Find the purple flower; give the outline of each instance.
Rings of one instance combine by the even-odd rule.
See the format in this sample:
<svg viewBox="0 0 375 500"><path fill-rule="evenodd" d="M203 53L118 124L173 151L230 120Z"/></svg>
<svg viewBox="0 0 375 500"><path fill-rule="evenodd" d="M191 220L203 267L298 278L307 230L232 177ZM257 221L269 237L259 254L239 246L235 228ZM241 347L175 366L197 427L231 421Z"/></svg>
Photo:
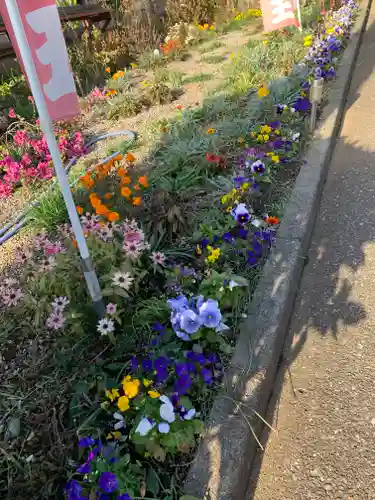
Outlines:
<svg viewBox="0 0 375 500"><path fill-rule="evenodd" d="M181 396L186 394L188 392L192 385L192 381L189 375L185 374L178 378L175 384L175 388L174 389L177 394Z"/></svg>
<svg viewBox="0 0 375 500"><path fill-rule="evenodd" d="M119 487L117 478L116 474L115 474L111 472L104 472L100 475L99 482L99 486L103 491L107 493L111 493L115 492L118 488Z"/></svg>
<svg viewBox="0 0 375 500"><path fill-rule="evenodd" d="M200 372L204 382L207 384L211 384L212 382L212 376L213 378L212 372L210 369L206 368L202 368Z"/></svg>
<svg viewBox="0 0 375 500"><path fill-rule="evenodd" d="M148 357L143 359L142 360L142 368L146 373L152 371L152 360Z"/></svg>
<svg viewBox="0 0 375 500"><path fill-rule="evenodd" d="M179 311L182 309L186 308L188 304L188 300L186 296L185 295L181 295L177 297L172 299L167 300L168 304L173 311Z"/></svg>
<svg viewBox="0 0 375 500"><path fill-rule="evenodd" d="M216 363L218 360L219 359L217 354L211 352L206 355L207 359L210 363Z"/></svg>
<svg viewBox="0 0 375 500"><path fill-rule="evenodd" d="M91 460L87 460L86 462L79 467L77 468L77 472L84 474L88 474L91 470Z"/></svg>
<svg viewBox="0 0 375 500"><path fill-rule="evenodd" d="M137 357L134 356L131 361L131 365L132 371L136 371L138 368L139 367L139 363Z"/></svg>
<svg viewBox="0 0 375 500"><path fill-rule="evenodd" d="M203 238L200 245L204 250L210 243L210 242L207 238Z"/></svg>
<svg viewBox="0 0 375 500"><path fill-rule="evenodd" d="M95 444L95 440L90 436L82 438L78 441L78 446L84 448L86 448L94 445Z"/></svg>
<svg viewBox="0 0 375 500"><path fill-rule="evenodd" d="M222 237L223 241L224 241L228 243L233 243L235 242L235 238L234 237L230 232L225 232Z"/></svg>
<svg viewBox="0 0 375 500"><path fill-rule="evenodd" d="M167 368L169 364L169 360L167 357L161 356L157 358L156 358L154 362L154 367L156 371L163 370L167 369Z"/></svg>
<svg viewBox="0 0 375 500"><path fill-rule="evenodd" d="M259 175L263 175L263 174L265 171L265 167L264 163L259 160L258 160L251 164L250 168L253 173Z"/></svg>
<svg viewBox="0 0 375 500"><path fill-rule="evenodd" d="M168 371L165 369L158 369L160 370L155 370L157 371L156 378L156 382L159 384L163 383L168 377Z"/></svg>
<svg viewBox="0 0 375 500"><path fill-rule="evenodd" d="M309 112L311 108L311 104L310 100L306 97L301 97L295 102L293 107L294 107L296 111L298 111L302 113L307 113Z"/></svg>
<svg viewBox="0 0 375 500"><path fill-rule="evenodd" d="M82 495L82 492L83 488L79 482L73 479L66 484L64 490L67 496L68 500L87 500L88 498L87 496Z"/></svg>
<svg viewBox="0 0 375 500"><path fill-rule="evenodd" d="M179 377L188 373L187 363L176 363L175 370L178 377Z"/></svg>
<svg viewBox="0 0 375 500"><path fill-rule="evenodd" d="M247 263L252 267L256 266L259 262L262 257L262 251L263 249L261 244L257 241L253 241L252 245L253 247L251 251L250 249L247 253L248 258L247 259Z"/></svg>
<svg viewBox="0 0 375 500"><path fill-rule="evenodd" d="M199 315L200 319L204 326L211 328L216 328L221 321L222 315L220 311L218 302L212 299L208 299L207 301L203 303L199 309Z"/></svg>
<svg viewBox="0 0 375 500"><path fill-rule="evenodd" d="M280 121L273 121L275 122L270 122L269 125L271 128L275 129L280 126Z"/></svg>
<svg viewBox="0 0 375 500"><path fill-rule="evenodd" d="M187 309L189 310L186 310L181 313L180 324L181 328L187 333L189 334L193 334L197 332L201 326L201 320L199 316L191 309Z"/></svg>
<svg viewBox="0 0 375 500"><path fill-rule="evenodd" d="M231 214L239 224L244 224L250 220L250 215L244 203L239 203L231 212Z"/></svg>
<svg viewBox="0 0 375 500"><path fill-rule="evenodd" d="M248 236L248 232L250 232L246 229L241 227L237 229L237 237L241 238L242 239L246 240Z"/></svg>

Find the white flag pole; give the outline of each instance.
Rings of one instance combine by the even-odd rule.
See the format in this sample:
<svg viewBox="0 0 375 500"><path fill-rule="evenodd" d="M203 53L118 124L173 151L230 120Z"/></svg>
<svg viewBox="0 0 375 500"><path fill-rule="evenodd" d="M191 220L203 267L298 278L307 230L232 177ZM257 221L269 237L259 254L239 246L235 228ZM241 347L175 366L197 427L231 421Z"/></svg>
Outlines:
<svg viewBox="0 0 375 500"><path fill-rule="evenodd" d="M53 129L53 124L48 112L45 99L32 57L16 0L5 0L6 7L8 11L9 16L19 48L19 50L39 115L41 127L45 135L56 173L67 209L82 261L85 280L97 314L101 317L105 314L105 308L99 282L91 261L86 241L70 188L68 178L64 169L60 154Z"/></svg>
<svg viewBox="0 0 375 500"><path fill-rule="evenodd" d="M300 0L294 0L296 1L297 19L299 24L299 28L298 28L301 33L303 29L302 26L302 20L301 13Z"/></svg>

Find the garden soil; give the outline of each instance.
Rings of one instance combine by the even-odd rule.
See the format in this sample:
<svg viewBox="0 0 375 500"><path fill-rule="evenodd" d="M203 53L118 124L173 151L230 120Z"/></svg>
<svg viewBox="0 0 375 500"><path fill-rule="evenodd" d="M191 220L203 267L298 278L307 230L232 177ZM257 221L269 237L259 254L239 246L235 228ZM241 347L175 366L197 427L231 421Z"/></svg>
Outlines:
<svg viewBox="0 0 375 500"><path fill-rule="evenodd" d="M375 364L375 205L375 6L373 5L353 78L342 128L331 163L327 181L293 315L289 337L291 346L285 351L286 368L281 394L276 394L270 421L275 430L269 434L267 447L263 457L259 456L256 469L248 491L247 500L319 500L323 499L360 500L375 499L375 407L374 386Z"/></svg>

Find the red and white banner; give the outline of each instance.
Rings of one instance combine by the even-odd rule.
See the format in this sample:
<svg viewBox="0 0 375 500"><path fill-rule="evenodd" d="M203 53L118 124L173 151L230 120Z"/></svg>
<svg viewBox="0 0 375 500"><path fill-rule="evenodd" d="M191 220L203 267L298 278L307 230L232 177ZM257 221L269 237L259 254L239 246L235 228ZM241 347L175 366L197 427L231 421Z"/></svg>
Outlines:
<svg viewBox="0 0 375 500"><path fill-rule="evenodd" d="M73 76L69 61L67 50L57 7L54 0L13 0L17 4L28 43L47 106L48 112L52 120L59 120L68 118L78 114L78 99ZM7 9L5 0L0 0L0 10L8 33L10 37L18 59L23 67L22 60Z"/></svg>
<svg viewBox="0 0 375 500"><path fill-rule="evenodd" d="M292 1L286 0L260 0L264 27L265 32L269 32L289 26L294 26L299 27L299 23L294 12L295 8Z"/></svg>

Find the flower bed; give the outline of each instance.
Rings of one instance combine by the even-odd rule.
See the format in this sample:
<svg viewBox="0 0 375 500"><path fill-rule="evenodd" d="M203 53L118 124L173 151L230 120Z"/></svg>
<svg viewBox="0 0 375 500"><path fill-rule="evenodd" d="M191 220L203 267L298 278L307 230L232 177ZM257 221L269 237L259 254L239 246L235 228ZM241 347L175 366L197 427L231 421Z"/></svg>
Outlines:
<svg viewBox="0 0 375 500"><path fill-rule="evenodd" d="M222 148L220 138L224 132L220 125L221 109L216 110L216 122L203 128L200 121L206 108L191 110L168 127L170 163L164 162L162 148L153 152L159 167L143 171L136 167L136 155L118 156L82 177L74 195L107 304L107 315L97 323L90 308L77 259L76 244L68 225L60 226L57 234L39 234L30 252L20 251L16 258L28 269L20 279L7 279L2 284L0 302L8 317L14 311L14 323L22 315L30 318L30 331L38 330L40 340L52 344L58 338L67 344L77 339L87 372L73 398L69 415L78 435L78 451L71 462L74 472L64 489L69 500L92 498L126 500L137 498L177 499L188 461L233 348L236 332L261 266L276 236L280 213L268 210L275 183L296 163L306 135L304 120L309 110L308 89L315 75L332 78L339 53L348 37L357 5L349 0L332 17L320 36L307 38L303 42L309 47L303 70L289 79L287 89L278 90L274 82L260 87L250 103L257 110L252 120L243 119L243 134L231 139L230 148ZM176 149L176 136L189 136L193 126L201 132L190 139L189 147L200 152L189 158L189 151ZM26 450L30 447L31 438L23 443Z"/></svg>

